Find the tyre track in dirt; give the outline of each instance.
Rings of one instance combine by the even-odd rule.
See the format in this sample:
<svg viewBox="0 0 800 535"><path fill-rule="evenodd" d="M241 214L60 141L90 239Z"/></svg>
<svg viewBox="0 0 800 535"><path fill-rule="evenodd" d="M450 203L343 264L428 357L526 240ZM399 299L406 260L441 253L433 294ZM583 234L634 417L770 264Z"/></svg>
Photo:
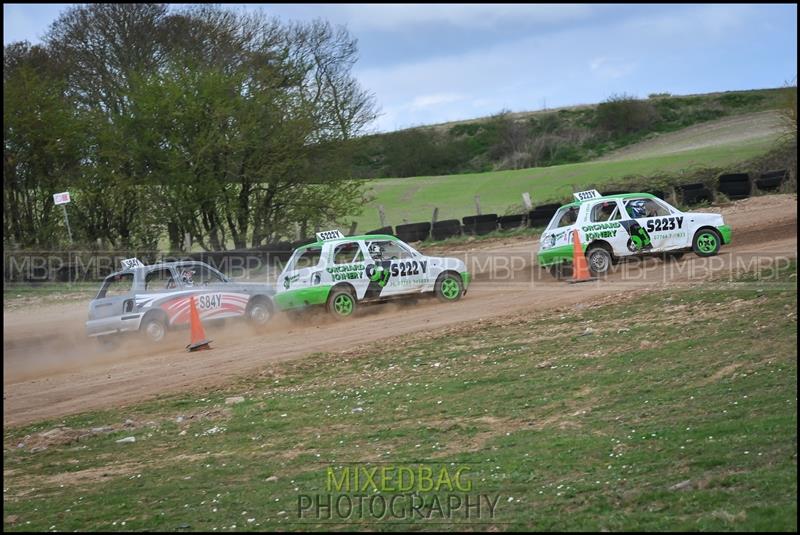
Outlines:
<svg viewBox="0 0 800 535"><path fill-rule="evenodd" d="M111 355L95 350L83 334L86 307L65 306L47 310L4 314L4 427L103 408L120 407L160 395L224 384L237 376L250 375L281 361L300 358L318 351L334 352L378 344L384 339L424 331L435 332L442 327L514 313L527 315L542 310L585 303L612 294L687 283L725 275L758 258L796 258L797 205L793 195L754 198L721 209L734 231L734 242L717 257L702 259L688 253L682 262L666 263L653 258L624 265L604 280L575 285L558 282L532 264L539 242L527 238L450 249L449 254L467 259L478 275L466 298L453 306L422 298L416 306L387 305L364 308L363 314L344 324L316 314L295 325L281 316L264 332L253 336L245 326L236 324L209 330L215 350L188 354L183 348L187 332L174 332L167 349L144 349L136 342Z"/></svg>

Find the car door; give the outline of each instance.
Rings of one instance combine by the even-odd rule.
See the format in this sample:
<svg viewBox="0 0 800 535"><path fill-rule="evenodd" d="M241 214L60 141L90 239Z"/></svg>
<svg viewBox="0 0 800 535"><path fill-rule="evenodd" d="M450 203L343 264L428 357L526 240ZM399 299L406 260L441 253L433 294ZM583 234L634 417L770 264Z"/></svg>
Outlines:
<svg viewBox="0 0 800 535"><path fill-rule="evenodd" d="M370 281L366 275L367 261L368 257L365 242L356 240L331 243L327 252L327 257L323 259L325 263L325 271L332 284L336 285L343 282L352 285L359 300L363 299L369 289Z"/></svg>
<svg viewBox="0 0 800 535"><path fill-rule="evenodd" d="M682 213L673 211L667 204L651 197L634 197L623 200L625 217L622 222L628 231L629 237L627 248L632 252L657 252L679 248L684 246L685 238L685 218Z"/></svg>
<svg viewBox="0 0 800 535"><path fill-rule="evenodd" d="M184 290L190 295L194 296L199 315L203 321L242 316L246 314L250 296L246 290L228 281L219 271L204 263L177 264L176 270Z"/></svg>
<svg viewBox="0 0 800 535"><path fill-rule="evenodd" d="M426 260L418 258L407 246L396 240L376 239L366 241L368 260L365 272L370 282L366 297L370 298L379 297L387 297L411 293L418 293L422 291L425 281L424 275L425 271L422 264Z"/></svg>
<svg viewBox="0 0 800 535"><path fill-rule="evenodd" d="M592 204L588 211L588 221L582 224L585 242L589 244L595 241L607 242L612 248L614 256L625 256L633 253L626 247L630 236L622 223L623 217L622 215L624 208L618 199L602 199Z"/></svg>

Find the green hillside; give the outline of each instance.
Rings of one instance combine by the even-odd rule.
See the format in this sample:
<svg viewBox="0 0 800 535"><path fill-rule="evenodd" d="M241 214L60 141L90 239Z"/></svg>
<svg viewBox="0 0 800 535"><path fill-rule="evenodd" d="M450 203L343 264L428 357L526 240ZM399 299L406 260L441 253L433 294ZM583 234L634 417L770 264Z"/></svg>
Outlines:
<svg viewBox="0 0 800 535"><path fill-rule="evenodd" d="M641 99L628 95L613 95L602 103L531 112L501 112L491 117L415 128L363 137L354 140L353 174L359 178L413 177L542 167L591 161L617 150L637 143L654 135L674 132L715 120L781 108L786 102L786 91L780 88L680 96L657 94Z"/></svg>
<svg viewBox="0 0 800 535"><path fill-rule="evenodd" d="M475 213L475 195L479 196L483 213L519 213L522 209L521 193L529 192L535 204L570 195L574 186L615 181L628 175L641 174L674 173L698 167L725 167L763 154L771 148L779 133L776 129L765 126L771 120L769 115L757 114L763 121L760 135L752 136L752 128L739 137L731 137L729 128L710 128L704 139L705 146L691 149L685 137L697 137L697 129L687 129L687 135L670 134L665 142L654 143L652 139L644 143L653 146L651 153L646 150L635 151L627 158L515 170L440 176L380 179L369 182L374 200L367 205L357 221L359 230L369 230L381 226L377 206L383 205L388 225L430 220L434 208L439 207L438 219L460 218ZM713 143L715 132L721 135L718 145Z"/></svg>

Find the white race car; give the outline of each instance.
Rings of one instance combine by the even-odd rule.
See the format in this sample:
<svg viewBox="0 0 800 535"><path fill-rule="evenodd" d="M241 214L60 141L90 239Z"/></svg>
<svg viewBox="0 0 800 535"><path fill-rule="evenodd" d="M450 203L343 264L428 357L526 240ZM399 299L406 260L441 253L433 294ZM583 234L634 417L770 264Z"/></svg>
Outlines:
<svg viewBox="0 0 800 535"><path fill-rule="evenodd" d="M367 235L346 237L338 230L317 233L318 241L296 249L278 278L275 302L280 310L291 311L314 306L324 306L336 318L347 318L355 312L358 303L381 302L396 298L432 293L444 302L455 302L465 295L471 279L464 262L456 258L427 257L392 235Z"/></svg>
<svg viewBox="0 0 800 535"><path fill-rule="evenodd" d="M595 274L607 273L613 263L623 258L656 254L673 259L678 258L688 251L693 251L699 256L712 256L718 254L721 245L731 243L732 233L730 226L724 224L722 214L683 212L649 193L631 193L603 196L595 190L574 193L576 201L561 207L554 215L545 231L541 235L538 256L539 265L549 269L554 276L561 276L561 267L573 261L573 233L577 231L591 271Z"/></svg>

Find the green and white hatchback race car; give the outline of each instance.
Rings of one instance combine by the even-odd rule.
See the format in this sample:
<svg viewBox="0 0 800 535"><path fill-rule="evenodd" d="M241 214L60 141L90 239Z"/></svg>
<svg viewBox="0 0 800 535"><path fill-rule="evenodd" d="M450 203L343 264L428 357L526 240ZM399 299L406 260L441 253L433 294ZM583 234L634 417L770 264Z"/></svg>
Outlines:
<svg viewBox="0 0 800 535"><path fill-rule="evenodd" d="M426 257L393 235L367 235L346 237L338 230L317 233L317 242L305 245L296 249L278 278L275 302L281 311L295 311L309 307L325 306L332 315L342 319L352 316L359 303L382 302L397 298L430 293L445 302L455 302L465 295L471 279L464 262L456 258Z"/></svg>
<svg viewBox="0 0 800 535"><path fill-rule="evenodd" d="M562 276L562 267L573 262L573 233L577 231L591 271L595 274L603 274L620 259L650 255L660 255L666 259L677 259L690 250L703 257L717 255L722 244L730 244L732 237L731 227L724 223L722 214L682 212L656 196L646 193L631 193L603 196L595 190L574 193L576 201L561 207L554 215L545 231L541 235L538 256L539 265L548 269L556 277Z"/></svg>

